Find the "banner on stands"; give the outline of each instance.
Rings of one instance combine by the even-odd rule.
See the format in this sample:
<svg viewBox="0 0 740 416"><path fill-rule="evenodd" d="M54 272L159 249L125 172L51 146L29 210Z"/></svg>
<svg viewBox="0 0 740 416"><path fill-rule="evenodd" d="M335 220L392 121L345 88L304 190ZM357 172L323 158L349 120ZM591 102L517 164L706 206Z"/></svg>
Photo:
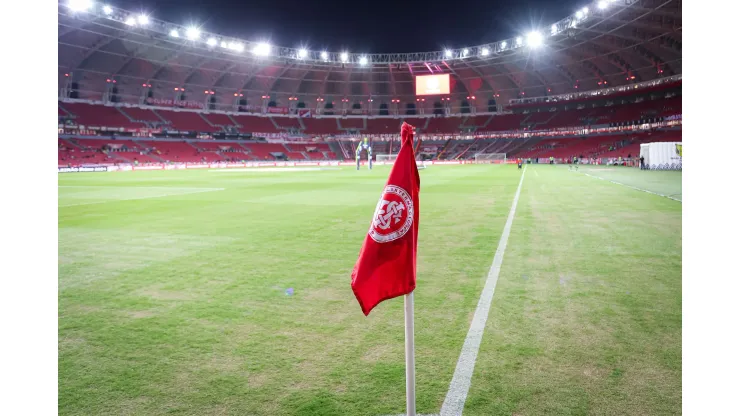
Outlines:
<svg viewBox="0 0 740 416"><path fill-rule="evenodd" d="M287 107L267 107L267 111L268 113L277 114L289 114L289 108Z"/></svg>
<svg viewBox="0 0 740 416"><path fill-rule="evenodd" d="M81 166L79 167L58 167L58 173L63 173L84 172L109 172L109 166Z"/></svg>
<svg viewBox="0 0 740 416"><path fill-rule="evenodd" d="M158 98L149 97L147 100L147 104L154 106L175 107L180 107L196 109L202 109L205 107L203 102L186 100L179 100Z"/></svg>

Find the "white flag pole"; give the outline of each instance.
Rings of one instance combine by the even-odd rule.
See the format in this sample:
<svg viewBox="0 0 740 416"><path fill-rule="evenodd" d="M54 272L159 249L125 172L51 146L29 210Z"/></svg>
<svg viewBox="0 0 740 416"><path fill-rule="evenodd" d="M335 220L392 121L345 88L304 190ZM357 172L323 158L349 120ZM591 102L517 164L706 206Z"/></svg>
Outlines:
<svg viewBox="0 0 740 416"><path fill-rule="evenodd" d="M406 370L406 394L407 416L416 416L415 403L415 362L414 331L414 309L413 292L404 296L405 322L405 348Z"/></svg>

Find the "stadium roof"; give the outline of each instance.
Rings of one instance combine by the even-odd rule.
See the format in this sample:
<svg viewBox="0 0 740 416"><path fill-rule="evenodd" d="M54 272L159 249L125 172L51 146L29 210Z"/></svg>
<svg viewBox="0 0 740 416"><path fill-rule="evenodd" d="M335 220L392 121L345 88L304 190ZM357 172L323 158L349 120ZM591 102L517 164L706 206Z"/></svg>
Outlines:
<svg viewBox="0 0 740 416"><path fill-rule="evenodd" d="M307 102L322 97L360 102L373 98L378 102L412 102L415 98L414 75L449 73L452 79L451 96L454 101L476 96L482 102L495 96L500 100L568 93L649 81L681 73L681 2L677 0L600 0L547 27L512 38L457 49L399 54L360 54L349 51L326 51L281 47L255 41L223 37L196 26L186 27L88 0L70 0L59 3L58 37L60 86L69 77L79 84L80 98L99 99L109 80L114 79L126 101L142 96L144 90L154 89L155 96L171 97L174 88L184 88L195 96L202 91L214 92L223 102L239 92L254 102L265 96L281 102L296 98Z"/></svg>

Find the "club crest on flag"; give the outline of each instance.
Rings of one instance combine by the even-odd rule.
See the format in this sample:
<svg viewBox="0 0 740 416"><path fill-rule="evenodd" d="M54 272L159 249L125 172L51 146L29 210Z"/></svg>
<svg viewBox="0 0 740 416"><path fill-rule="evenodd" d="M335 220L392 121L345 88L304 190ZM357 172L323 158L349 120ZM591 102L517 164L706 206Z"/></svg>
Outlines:
<svg viewBox="0 0 740 416"><path fill-rule="evenodd" d="M414 212L414 205L413 200L406 190L398 186L392 185L387 185L377 205L370 228L368 233L373 240L379 243L384 243L392 241L402 237L406 234L413 224Z"/></svg>

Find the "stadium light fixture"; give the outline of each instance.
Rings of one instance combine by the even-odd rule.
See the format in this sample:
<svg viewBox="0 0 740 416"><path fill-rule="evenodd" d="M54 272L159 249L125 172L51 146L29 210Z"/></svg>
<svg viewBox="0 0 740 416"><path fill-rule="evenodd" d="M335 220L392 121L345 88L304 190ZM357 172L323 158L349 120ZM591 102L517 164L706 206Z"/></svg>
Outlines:
<svg viewBox="0 0 740 416"><path fill-rule="evenodd" d="M326 61L327 61L329 56L327 52L326 51L322 51L320 55L323 60Z"/></svg>
<svg viewBox="0 0 740 416"><path fill-rule="evenodd" d="M537 31L533 31L528 34L527 39L527 43L529 47L536 48L542 45L543 41L542 35L538 32Z"/></svg>
<svg viewBox="0 0 740 416"><path fill-rule="evenodd" d="M608 4L606 0L601 0L597 5L597 7L601 10L603 10L607 8L608 6Z"/></svg>
<svg viewBox="0 0 740 416"><path fill-rule="evenodd" d="M366 65L368 62L368 60L366 56L361 56L359 62L361 65Z"/></svg>
<svg viewBox="0 0 740 416"><path fill-rule="evenodd" d="M136 24L136 19L132 16L130 17L129 17L125 20L125 24L129 26L135 26Z"/></svg>
<svg viewBox="0 0 740 416"><path fill-rule="evenodd" d="M137 20L140 25L147 25L149 22L149 18L147 15L143 14L142 14L138 16Z"/></svg>
<svg viewBox="0 0 740 416"><path fill-rule="evenodd" d="M108 5L104 5L103 7L103 11L105 15L110 15L114 12L113 11L112 7Z"/></svg>
<svg viewBox="0 0 740 416"><path fill-rule="evenodd" d="M516 38L516 44L517 46L521 46L523 42L523 38L520 36Z"/></svg>
<svg viewBox="0 0 740 416"><path fill-rule="evenodd" d="M210 46L216 46L218 43L217 39L212 37L207 40L207 45Z"/></svg>
<svg viewBox="0 0 740 416"><path fill-rule="evenodd" d="M241 43L233 43L230 45L230 49L231 49L238 52L243 52L244 50L244 45Z"/></svg>
<svg viewBox="0 0 740 416"><path fill-rule="evenodd" d="M72 11L77 12L83 12L87 11L91 8L93 4L92 0L70 0L68 4L68 6Z"/></svg>
<svg viewBox="0 0 740 416"><path fill-rule="evenodd" d="M169 33L170 36L174 38L179 38L179 33L176 29L172 29Z"/></svg>
<svg viewBox="0 0 740 416"><path fill-rule="evenodd" d="M348 58L348 53L346 52L342 52L340 56L341 61L343 62L347 62Z"/></svg>
<svg viewBox="0 0 740 416"><path fill-rule="evenodd" d="M466 47L465 49L463 49L462 53L462 57L467 57L468 53L469 55L469 51Z"/></svg>
<svg viewBox="0 0 740 416"><path fill-rule="evenodd" d="M228 48L228 43L225 41L221 41L220 46L223 48Z"/></svg>
<svg viewBox="0 0 740 416"><path fill-rule="evenodd" d="M580 10L578 11L577 11L575 15L577 19L582 19L584 16L583 12Z"/></svg>
<svg viewBox="0 0 740 416"><path fill-rule="evenodd" d="M264 42L259 42L261 43L256 44L252 51L255 55L262 56L269 56L271 47L268 43Z"/></svg>
<svg viewBox="0 0 740 416"><path fill-rule="evenodd" d="M445 56L447 57L451 57L452 55L452 51L450 49L446 49L448 50L445 50Z"/></svg>
<svg viewBox="0 0 740 416"><path fill-rule="evenodd" d="M485 48L482 48L481 55L484 56L488 56L490 52L488 48L487 47L483 47Z"/></svg>
<svg viewBox="0 0 740 416"><path fill-rule="evenodd" d="M589 8L588 7L584 7L582 10L582 11L585 17L586 14L587 16L589 12Z"/></svg>
<svg viewBox="0 0 740 416"><path fill-rule="evenodd" d="M196 27L192 26L187 29L186 34L187 38L190 40L197 40L200 36L200 30Z"/></svg>
<svg viewBox="0 0 740 416"><path fill-rule="evenodd" d="M298 51L298 58L303 59L308 55L308 51L304 48L303 48Z"/></svg>
<svg viewBox="0 0 740 416"><path fill-rule="evenodd" d="M502 42L501 43L501 49L505 49L507 45L507 43L508 42L504 41Z"/></svg>
<svg viewBox="0 0 740 416"><path fill-rule="evenodd" d="M551 34L553 34L553 35L557 33L558 29L557 24L553 24L551 27Z"/></svg>

